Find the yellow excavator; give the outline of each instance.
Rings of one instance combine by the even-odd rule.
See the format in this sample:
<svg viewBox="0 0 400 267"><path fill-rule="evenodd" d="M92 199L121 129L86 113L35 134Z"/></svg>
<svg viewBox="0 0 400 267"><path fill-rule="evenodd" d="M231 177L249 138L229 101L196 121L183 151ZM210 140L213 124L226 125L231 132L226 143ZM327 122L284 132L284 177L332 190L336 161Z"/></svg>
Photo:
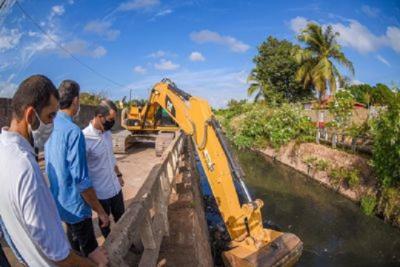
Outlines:
<svg viewBox="0 0 400 267"><path fill-rule="evenodd" d="M147 104L141 108L134 106L122 112L122 125L130 134L130 138L146 137L152 135L156 140L156 145L162 142L160 150L168 138L159 142L159 136L172 135L174 131L180 129L187 135L191 137L204 170L220 213L230 237L229 250L222 253L223 261L226 266L293 266L299 258L302 252L303 245L301 241L296 235L265 228L262 222L261 208L264 204L260 199L253 200L249 193L243 180L244 174L233 156L220 126L215 118L207 101L201 98L193 96L181 90L170 79L164 79L152 88ZM161 123L164 117L157 115L160 108L173 120L167 125ZM238 190L243 191L244 197L239 199Z"/></svg>

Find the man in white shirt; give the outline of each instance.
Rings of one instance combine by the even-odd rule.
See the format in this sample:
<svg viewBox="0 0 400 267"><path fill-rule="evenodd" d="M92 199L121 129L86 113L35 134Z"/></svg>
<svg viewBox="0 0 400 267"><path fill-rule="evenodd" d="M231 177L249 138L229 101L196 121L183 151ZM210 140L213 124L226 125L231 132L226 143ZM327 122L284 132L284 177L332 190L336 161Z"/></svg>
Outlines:
<svg viewBox="0 0 400 267"><path fill-rule="evenodd" d="M47 77L40 75L33 75L22 82L13 97L12 104L13 115L10 127L3 128L0 137L0 214L2 232L14 246L24 264L30 266L96 266L91 260L79 256L71 250L70 246L62 227L60 218L53 199L36 160L33 145L41 150L52 131L54 118L58 109L58 103L59 95L54 85Z"/></svg>
<svg viewBox="0 0 400 267"><path fill-rule="evenodd" d="M89 125L83 131L86 143L86 151L89 174L97 196L107 215L112 215L116 223L125 211L121 186L124 184L121 173L116 164L116 159L113 152L112 137L110 131L114 124L117 113L117 109L114 103L109 100L103 100L99 106L95 110L95 114ZM110 226L103 227L99 224L103 237L107 237L110 232Z"/></svg>

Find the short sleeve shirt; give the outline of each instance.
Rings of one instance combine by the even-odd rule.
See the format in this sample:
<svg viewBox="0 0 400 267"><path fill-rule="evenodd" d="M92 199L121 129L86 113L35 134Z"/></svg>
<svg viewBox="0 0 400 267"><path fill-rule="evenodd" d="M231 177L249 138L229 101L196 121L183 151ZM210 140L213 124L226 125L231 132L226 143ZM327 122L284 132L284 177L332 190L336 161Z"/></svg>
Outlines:
<svg viewBox="0 0 400 267"><path fill-rule="evenodd" d="M115 172L114 168L116 164L116 160L113 152L112 137L109 131L102 132L99 130L94 128L92 124L89 124L83 131L85 136L88 167L89 171L89 175L91 179L98 198L102 200L108 199L114 197L122 190Z"/></svg>

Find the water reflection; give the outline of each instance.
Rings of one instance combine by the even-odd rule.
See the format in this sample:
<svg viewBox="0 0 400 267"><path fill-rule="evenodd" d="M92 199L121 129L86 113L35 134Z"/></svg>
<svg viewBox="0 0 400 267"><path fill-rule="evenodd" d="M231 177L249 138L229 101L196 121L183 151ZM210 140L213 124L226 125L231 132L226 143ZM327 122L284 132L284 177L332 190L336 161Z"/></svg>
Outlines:
<svg viewBox="0 0 400 267"><path fill-rule="evenodd" d="M354 203L290 168L250 151L241 151L237 154L246 176L246 183L254 197L262 199L265 205L262 210L265 221L271 221L284 231L292 232L299 236L304 243L304 252L297 266L400 266L400 231L386 224L377 218L365 216Z"/></svg>

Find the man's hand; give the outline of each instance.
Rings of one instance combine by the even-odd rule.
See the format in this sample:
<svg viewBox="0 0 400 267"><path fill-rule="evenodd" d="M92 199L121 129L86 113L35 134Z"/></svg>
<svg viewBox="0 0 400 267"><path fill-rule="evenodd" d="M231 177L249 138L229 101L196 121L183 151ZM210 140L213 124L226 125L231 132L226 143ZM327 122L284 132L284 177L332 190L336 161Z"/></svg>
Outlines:
<svg viewBox="0 0 400 267"><path fill-rule="evenodd" d="M114 168L114 170L118 178L118 180L122 188L124 185L124 181L122 177L123 176L119 169L117 165L115 165Z"/></svg>
<svg viewBox="0 0 400 267"><path fill-rule="evenodd" d="M92 260L100 267L106 267L109 261L107 252L103 247L99 246L92 252L87 256Z"/></svg>
<svg viewBox="0 0 400 267"><path fill-rule="evenodd" d="M80 256L73 251L71 249L71 251L67 258L61 261L55 262L55 264L59 267L69 267L73 266L90 267L97 267L95 266L99 265L90 258L88 258ZM15 265L18 266L27 266L24 264L20 264L22 265Z"/></svg>
<svg viewBox="0 0 400 267"><path fill-rule="evenodd" d="M105 227L109 226L110 224L109 216L104 212L105 213L100 213L99 212L98 217L101 222L101 226L102 228Z"/></svg>
<svg viewBox="0 0 400 267"><path fill-rule="evenodd" d="M122 173L119 177L118 175L118 179L121 186L122 188L124 185L124 181L122 177Z"/></svg>
<svg viewBox="0 0 400 267"><path fill-rule="evenodd" d="M109 225L109 218L107 214L105 212L99 201L93 188L88 188L88 189L82 192L81 194L84 199L98 215L100 221L102 222L101 227L105 227Z"/></svg>

